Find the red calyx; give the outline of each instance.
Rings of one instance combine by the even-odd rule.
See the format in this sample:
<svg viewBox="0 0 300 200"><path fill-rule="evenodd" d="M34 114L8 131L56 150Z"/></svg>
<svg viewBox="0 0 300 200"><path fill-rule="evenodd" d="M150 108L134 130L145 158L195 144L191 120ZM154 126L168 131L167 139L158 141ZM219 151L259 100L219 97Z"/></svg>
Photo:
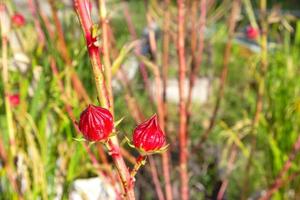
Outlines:
<svg viewBox="0 0 300 200"><path fill-rule="evenodd" d="M256 39L259 35L259 30L251 26L248 26L246 29L246 34L247 38L252 40Z"/></svg>
<svg viewBox="0 0 300 200"><path fill-rule="evenodd" d="M103 141L107 140L111 133L112 133L114 125L113 124L113 117L109 110L106 109L98 106L92 105L91 104L81 113L80 118L79 125L79 129L82 133L85 139L89 141Z"/></svg>
<svg viewBox="0 0 300 200"><path fill-rule="evenodd" d="M20 103L20 99L19 94L11 94L13 95L9 95L8 98L11 105L11 106L15 107L19 105Z"/></svg>
<svg viewBox="0 0 300 200"><path fill-rule="evenodd" d="M156 114L151 117L151 118L137 126L134 130L133 135L133 143L135 147L143 153L154 153L159 151L164 148L165 144L165 136L158 124L157 116Z"/></svg>
<svg viewBox="0 0 300 200"><path fill-rule="evenodd" d="M26 22L26 21L23 15L19 13L15 13L12 17L11 19L14 25L18 27L24 26Z"/></svg>

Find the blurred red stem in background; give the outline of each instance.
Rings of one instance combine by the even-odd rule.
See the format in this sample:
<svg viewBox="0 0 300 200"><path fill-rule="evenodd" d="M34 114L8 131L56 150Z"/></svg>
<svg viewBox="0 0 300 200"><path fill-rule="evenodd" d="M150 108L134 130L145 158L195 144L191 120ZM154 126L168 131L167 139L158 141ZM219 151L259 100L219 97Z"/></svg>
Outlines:
<svg viewBox="0 0 300 200"><path fill-rule="evenodd" d="M192 68L189 77L189 88L187 100L187 108L188 116L190 116L191 108L191 104L192 94L196 78L200 69L202 61L204 45L204 33L206 22L206 9L207 5L206 4L206 0L201 0L200 7L200 17L199 21L200 25L199 24L199 29L198 31L196 20L195 20L197 16L193 16L192 19L193 24L192 34L192 38L195 38L191 40L192 50ZM198 10L198 6L197 1L193 1L192 9L194 10L191 12L196 14ZM197 43L197 34L199 34L199 40ZM198 50L196 49L197 45L198 44Z"/></svg>
<svg viewBox="0 0 300 200"><path fill-rule="evenodd" d="M179 169L180 169L181 191L181 200L189 200L189 187L188 185L189 181L187 165L188 163L188 149L187 126L187 116L186 101L185 96L184 85L186 77L186 73L187 69L186 70L185 51L185 27L184 29L185 23L185 0L177 0L178 14L178 31L177 46L179 67L178 71L179 81L179 133L178 137L179 137L180 160Z"/></svg>
<svg viewBox="0 0 300 200"><path fill-rule="evenodd" d="M221 184L221 186L218 193L217 198L217 200L223 200L224 195L229 182L229 177L232 171L234 163L236 159L237 153L237 147L234 143L231 148L230 154L227 165L226 174L225 178L224 179Z"/></svg>
<svg viewBox="0 0 300 200"><path fill-rule="evenodd" d="M58 40L58 45L57 45L59 52L60 52L62 57L65 62L67 67L70 68L72 67L72 61L70 58L70 56L65 39L62 25L58 17L56 5L54 0L48 0L49 3L51 8L52 16L54 22ZM77 75L77 73L72 69L71 79L76 92L77 92L79 98L81 98L87 103L91 102L90 101L89 97L82 83ZM44 18L46 17L41 17Z"/></svg>
<svg viewBox="0 0 300 200"><path fill-rule="evenodd" d="M233 36L234 38L235 29L238 18L238 17L240 10L240 0L234 0L232 3L232 7L228 22L228 37L223 56L223 65L221 74L220 79L220 84L216 102L209 125L205 132L203 134L200 139L200 141L196 147L198 150L204 142L205 142L209 135L215 125L218 113L224 94L225 86L228 73L228 66L231 55L231 51Z"/></svg>
<svg viewBox="0 0 300 200"><path fill-rule="evenodd" d="M258 74L257 82L258 88L256 92L256 96L257 96L254 116L252 122L252 134L253 136L251 142L251 149L249 157L247 161L246 167L245 170L245 177L243 183L243 198L241 199L246 199L248 192L249 186L248 188L249 177L251 173L252 159L253 159L256 148L257 138L255 134L256 129L260 119L261 114L263 110L263 99L265 87L265 75L267 71L267 65L268 67L267 58L268 51L267 46L267 33L268 29L267 14L267 1L265 0L261 0L260 3L260 20L262 32L261 35L261 44L260 42L261 50L261 66L260 70Z"/></svg>
<svg viewBox="0 0 300 200"><path fill-rule="evenodd" d="M300 150L300 133L299 135L293 146L293 150L292 151L289 155L288 159L283 166L283 167L277 177L273 183L267 191L259 200L266 200L271 199L272 195L280 188L284 185L285 181L284 182L285 178L284 175L286 174L291 167L296 157ZM299 175L299 172L295 173L288 177L288 179L293 179L294 177Z"/></svg>
<svg viewBox="0 0 300 200"><path fill-rule="evenodd" d="M37 7L36 9L37 2L33 2L36 0L28 0L28 2L29 8L33 18L35 27L38 35L40 47L43 48L45 45L45 37L42 30L37 13Z"/></svg>
<svg viewBox="0 0 300 200"><path fill-rule="evenodd" d="M109 26L108 23L106 5L105 0L99 0L99 5L100 19L102 30L102 35L101 33L103 46L103 52L104 69L106 85L107 89L107 93L109 100L110 105L109 108L112 114L113 112L114 114L114 105L112 87L111 82L112 78L111 71L111 66L109 50L109 39L108 30Z"/></svg>
<svg viewBox="0 0 300 200"><path fill-rule="evenodd" d="M123 8L124 15L129 31L133 41L137 39L137 35L132 21L131 16L129 12L128 6L125 4L124 4ZM152 94L150 90L150 86L149 81L148 74L145 66L144 63L140 63L139 66L140 71L143 79L144 85L150 100L153 105L154 103L154 102ZM141 55L141 47L137 47L139 48L136 48L135 53L137 56Z"/></svg>

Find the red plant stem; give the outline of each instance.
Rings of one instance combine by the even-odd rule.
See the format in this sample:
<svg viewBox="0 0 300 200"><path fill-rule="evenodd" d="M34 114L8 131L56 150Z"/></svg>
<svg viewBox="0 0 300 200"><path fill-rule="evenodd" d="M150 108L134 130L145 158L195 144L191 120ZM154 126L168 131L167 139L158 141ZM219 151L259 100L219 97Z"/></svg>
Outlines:
<svg viewBox="0 0 300 200"><path fill-rule="evenodd" d="M292 164L300 150L300 134L294 144L292 152L289 154L289 158L288 159L285 163L283 167L277 177L274 182L267 191L265 195L258 200L266 200L270 199L275 192L283 185L284 181L284 176L288 171L291 168Z"/></svg>
<svg viewBox="0 0 300 200"><path fill-rule="evenodd" d="M162 94L162 81L159 69L157 65L150 63L152 64L148 64L149 66L152 70L154 74L156 87L157 108L157 110L159 118L159 124L163 132L165 133L165 125L164 114L165 116L164 108L164 104ZM162 154L162 161L163 171L166 187L165 186L166 199L169 200L173 199L172 191L172 187L170 179L170 171L169 156L168 151L163 153Z"/></svg>
<svg viewBox="0 0 300 200"><path fill-rule="evenodd" d="M137 124L143 121L144 121L145 117L143 115L136 99L134 98L132 90L131 90L129 82L125 74L123 72L121 67L120 72L118 78L119 78L125 89L125 96L126 102L130 111L130 113L135 120ZM149 157L150 168L152 176L152 178L155 188L159 200L164 200L164 197L158 175L155 163L151 155Z"/></svg>
<svg viewBox="0 0 300 200"><path fill-rule="evenodd" d="M94 44L97 39L92 36L91 30L93 27L93 22L92 24L90 5L88 0L74 0L74 6L76 11L84 33L90 58L92 64L93 72L96 84L98 96L100 102L103 107L108 108L110 104L107 95L107 91L104 78L103 73L102 74L103 69L100 58L100 52L98 47ZM134 190L131 178L127 167L121 154L118 140L116 136L112 136L108 141L106 145L112 157L120 177L125 198L129 200L135 199Z"/></svg>
<svg viewBox="0 0 300 200"><path fill-rule="evenodd" d="M192 53L194 62L192 65L192 69L189 78L189 89L188 93L187 102L188 115L190 115L191 107L192 92L193 90L196 78L200 69L200 68L202 61L202 56L204 48L204 33L206 21L206 0L201 0L200 9L201 7L201 13L199 23L200 21L199 31L195 31L198 30L195 28L194 34L199 34L199 45L197 54L195 53L196 51L196 47L192 48ZM191 9L196 9L198 4L197 4L195 0L193 3L193 8ZM198 40L194 41L197 42L197 41Z"/></svg>
<svg viewBox="0 0 300 200"><path fill-rule="evenodd" d="M18 198L21 200L23 199L23 196L21 192L18 187L18 185L15 178L13 171L7 157L6 151L2 140L0 137L0 159L1 159L3 163L3 167L5 168L5 171L7 175L7 177L14 191L18 194Z"/></svg>
<svg viewBox="0 0 300 200"><path fill-rule="evenodd" d="M64 86L59 76L59 72L56 65L54 58L50 58L50 66L52 70L53 75L57 78L58 84L59 89L62 95L64 101L64 105L67 112L73 124L76 129L77 133L80 133L80 131L78 128L77 124L75 123L76 119L74 115L73 110L70 104L67 103L68 101L64 87ZM95 167L97 169L100 164L99 163L95 157L95 156L89 149L88 145L84 143L84 147L87 152L88 152L90 159ZM111 173L110 175L109 173L111 181L113 182L113 178ZM99 168L99 173L104 176L104 174Z"/></svg>
<svg viewBox="0 0 300 200"><path fill-rule="evenodd" d="M48 1L50 5L53 19L55 26L56 31L58 38L58 42L57 46L59 51L61 54L63 59L67 65L68 68L71 68L72 64L72 59L71 61L70 57L63 31L62 25L58 17L56 5L54 0L48 0ZM72 70L71 79L72 79L72 83L79 97L83 99L86 103L90 103L90 99L82 83L74 70Z"/></svg>
<svg viewBox="0 0 300 200"><path fill-rule="evenodd" d="M261 0L260 3L260 8L261 16L260 21L262 29L261 40L261 67L258 78L257 83L258 81L258 88L256 92L257 97L256 102L256 104L254 116L252 122L252 134L255 132L261 116L263 109L263 99L265 87L265 73L266 75L268 65L267 60L268 49L267 48L267 32L268 26L267 17L267 13L266 8L267 10L266 0ZM248 185L251 168L252 160L256 149L256 145L257 141L256 135L253 135L251 142L251 149L249 157L246 165L245 172L247 172L245 175L243 186L243 190L242 190L245 197L242 199L245 199L247 194L248 194Z"/></svg>
<svg viewBox="0 0 300 200"><path fill-rule="evenodd" d="M234 163L236 159L237 151L237 146L234 144L233 143L231 150L231 151L228 162L227 166L227 170L225 179L223 180L219 191L217 196L217 200L223 200L224 195L229 182L229 176L231 173Z"/></svg>
<svg viewBox="0 0 300 200"><path fill-rule="evenodd" d="M145 164L147 157L148 156L146 156L141 155L137 157L135 164L133 168L134 169L132 169L130 174L132 178L134 178L136 174L142 165L143 166Z"/></svg>
<svg viewBox="0 0 300 200"><path fill-rule="evenodd" d="M164 196L163 192L160 186L160 182L158 178L158 175L155 163L155 161L152 156L149 156L150 169L153 176L152 176L156 192L157 192L157 195L159 200L163 200L165 199Z"/></svg>
<svg viewBox="0 0 300 200"><path fill-rule="evenodd" d="M153 97L151 94L149 80L147 71L145 66L144 63L140 63L139 66L140 71L142 76L144 85L150 100L153 105L154 99L153 101ZM129 12L128 7L125 3L124 5L124 9L123 10L125 18L130 34L132 38L132 40L136 40L137 39L137 35L132 21L131 16ZM135 53L135 54L139 56L141 55L140 50L140 48L136 48Z"/></svg>
<svg viewBox="0 0 300 200"><path fill-rule="evenodd" d="M215 124L222 99L224 95L225 85L227 77L228 71L228 66L231 54L232 41L234 36L235 29L238 16L240 9L240 0L234 0L232 3L232 7L228 23L228 39L225 48L223 59L223 66L220 78L220 85L215 106L213 112L210 122L208 127L202 136L200 140L200 143L198 143L197 148L201 147L201 145L205 142L213 128Z"/></svg>
<svg viewBox="0 0 300 200"><path fill-rule="evenodd" d="M189 189L188 184L189 180L187 168L188 158L187 125L187 119L186 104L184 88L184 84L186 77L185 49L185 0L177 0L178 12L178 36L177 47L179 63L179 107L179 136L180 158L180 165L181 191L181 200L189 200Z"/></svg>
<svg viewBox="0 0 300 200"><path fill-rule="evenodd" d="M169 57L170 37L169 31L170 27L170 12L169 10L170 0L165 0L164 3L165 10L163 20L163 38L162 57L162 70L163 88L163 92L162 97L163 95L164 111L165 112L164 119L165 123L167 123L167 83L168 75L169 61Z"/></svg>
<svg viewBox="0 0 300 200"><path fill-rule="evenodd" d="M113 113L114 107L113 102L113 97L111 81L112 79L111 70L111 66L109 50L109 46L108 27L108 21L107 16L106 5L105 0L99 0L100 22L101 20L102 33L103 53L104 69L106 80L107 93L109 98L109 103L110 103L109 107L111 112Z"/></svg>
<svg viewBox="0 0 300 200"><path fill-rule="evenodd" d="M35 0L28 0L29 9L30 9L34 22L36 30L38 35L39 41L40 46L43 47L45 46L45 37L42 30L40 23L38 19L37 13L36 9L37 10L35 3L33 1Z"/></svg>

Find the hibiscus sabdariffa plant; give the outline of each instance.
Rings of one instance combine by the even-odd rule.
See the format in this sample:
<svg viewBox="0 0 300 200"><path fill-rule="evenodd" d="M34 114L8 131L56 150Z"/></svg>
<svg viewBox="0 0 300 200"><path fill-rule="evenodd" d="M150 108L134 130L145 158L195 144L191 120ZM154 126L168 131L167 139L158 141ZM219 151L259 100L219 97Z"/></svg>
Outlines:
<svg viewBox="0 0 300 200"><path fill-rule="evenodd" d="M123 197L130 200L135 199L134 190L134 177L141 166L145 164L147 155L162 152L167 149L165 135L159 126L156 115L154 115L148 120L142 123L135 128L133 132L133 145L129 143L132 147L136 149L140 152L140 156L136 159L136 163L132 170L127 167L120 152L120 145L117 136L117 126L119 122L114 122L113 101L111 87L111 68L107 66L103 66L101 62L101 53L100 49L103 49L103 52L108 52L107 46L103 40L103 47L99 45L98 39L99 27L92 22L91 15L92 3L88 0L74 0L74 7L77 13L86 41L87 48L92 66L93 76L94 77L97 90L97 94L100 106L92 105L91 104L81 113L79 123L78 122L79 129L82 133L86 142L100 142L104 144L112 158L117 171L118 171L123 192ZM105 6L104 1L100 0L101 9L101 17L102 23L106 23L105 16ZM105 31L105 24L102 24L103 31L102 34L107 34ZM104 56L109 56L105 54Z"/></svg>

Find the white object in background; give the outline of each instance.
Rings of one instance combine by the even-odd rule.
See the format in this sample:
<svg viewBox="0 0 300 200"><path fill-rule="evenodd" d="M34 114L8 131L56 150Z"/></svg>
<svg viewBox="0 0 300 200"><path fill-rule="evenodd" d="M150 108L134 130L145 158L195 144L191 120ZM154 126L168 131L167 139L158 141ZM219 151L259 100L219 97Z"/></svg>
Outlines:
<svg viewBox="0 0 300 200"><path fill-rule="evenodd" d="M194 87L192 93L192 102L198 104L202 104L207 102L208 100L210 88L210 82L209 78L197 78L195 81ZM167 100L168 102L177 103L179 102L179 97L178 80L174 78L175 79L171 79L167 80ZM151 90L154 97L156 96L156 92L157 92L156 88L155 83L153 80L151 83ZM189 86L189 82L187 79L184 84L185 97L186 96L187 98Z"/></svg>
<svg viewBox="0 0 300 200"><path fill-rule="evenodd" d="M103 180L98 177L93 178L83 179L78 179L74 181L73 185L73 189L69 195L69 200L116 200L117 198L114 188Z"/></svg>

